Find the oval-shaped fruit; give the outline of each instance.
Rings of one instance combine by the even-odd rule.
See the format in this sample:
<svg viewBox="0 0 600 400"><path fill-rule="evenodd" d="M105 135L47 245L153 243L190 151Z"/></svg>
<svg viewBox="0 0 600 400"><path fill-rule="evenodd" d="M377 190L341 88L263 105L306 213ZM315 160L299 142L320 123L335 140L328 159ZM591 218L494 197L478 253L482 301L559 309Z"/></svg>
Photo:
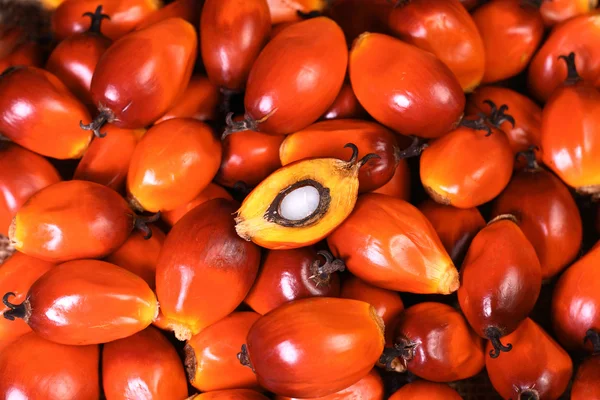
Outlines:
<svg viewBox="0 0 600 400"><path fill-rule="evenodd" d="M600 190L600 89L593 86L579 76L575 64L582 64L573 52L565 57L569 72L563 85L555 90L543 109L541 131L542 158L545 165L552 169L566 184L585 194L598 194ZM565 136L564 132L570 133Z"/></svg>
<svg viewBox="0 0 600 400"><path fill-rule="evenodd" d="M186 358L185 363L189 381L194 387L203 392L208 392L217 390L243 388L258 388L256 375L248 368L242 365L236 357L252 325L260 318L259 314L252 312L235 312L203 330L188 341L185 347Z"/></svg>
<svg viewBox="0 0 600 400"><path fill-rule="evenodd" d="M123 244L135 226L136 217L124 199L115 191L105 186L91 182L73 180L53 184L37 192L21 207L14 218L9 230L9 236L15 248L24 253L42 259L56 262L87 258L98 258L109 254Z"/></svg>
<svg viewBox="0 0 600 400"><path fill-rule="evenodd" d="M306 398L324 396L337 392L357 382L369 373L383 350L384 343L383 332L383 324L372 306L360 301L345 299L323 298L308 298L287 303L262 317L251 327L247 337L247 353L243 351L239 356L242 361L247 361L255 370L260 384L266 389L282 396Z"/></svg>
<svg viewBox="0 0 600 400"><path fill-rule="evenodd" d="M494 349L493 357L498 357L501 351L511 351L510 344L503 345L499 339L514 331L531 312L538 298L541 289L542 279L541 267L534 248L523 233L512 215L503 215L493 220L474 237L461 268L461 285L458 291L458 300L463 313L476 333L492 342Z"/></svg>
<svg viewBox="0 0 600 400"><path fill-rule="evenodd" d="M153 235L147 240L143 232L133 232L121 247L106 257L104 260L123 268L137 275L146 281L151 289L155 288L156 265L166 236L160 229L152 225L147 225Z"/></svg>
<svg viewBox="0 0 600 400"><path fill-rule="evenodd" d="M13 301L19 303L24 301L30 288L33 283L55 265L55 264L44 261L31 257L19 252L16 252L3 262L0 271L0 293L5 293L11 291L15 294ZM13 322L2 317L4 313L10 309L5 305L0 306L0 354L11 343L21 336L31 331L29 327L24 321L20 320Z"/></svg>
<svg viewBox="0 0 600 400"><path fill-rule="evenodd" d="M287 136L279 148L279 156L284 166L296 161L311 158L324 157L343 158L346 152L344 145L349 142L354 143L360 150L358 156L362 157L369 153L378 154L378 158L373 160L362 168L359 173L359 192L363 193L375 190L390 181L401 158L399 140L395 134L386 128L374 122L350 119L338 119L318 122L302 130Z"/></svg>
<svg viewBox="0 0 600 400"><path fill-rule="evenodd" d="M273 250L267 251L263 259L261 268L252 288L246 297L245 302L256 312L263 315L290 301L302 298L319 296L324 297L338 297L340 293L340 286L339 277L335 272L345 269L344 263L340 260L334 260L329 252L317 252L310 247L289 250ZM325 262L321 261L320 256L324 257Z"/></svg>
<svg viewBox="0 0 600 400"><path fill-rule="evenodd" d="M483 41L473 20L467 11L458 0L413 0L397 6L390 14L388 22L389 28L394 35L403 40L435 55L451 69L466 92L472 91L480 83L484 73L485 65Z"/></svg>
<svg viewBox="0 0 600 400"><path fill-rule="evenodd" d="M146 131L142 129L135 130L121 129L112 124L109 124L104 127L107 137L99 138L94 138L76 168L73 179L95 182L106 186L120 192L124 189L129 166L135 149L139 141Z"/></svg>
<svg viewBox="0 0 600 400"><path fill-rule="evenodd" d="M31 196L43 188L62 180L57 171L51 163L43 157L8 141L1 141L0 147L0 234L7 236L10 224L17 212Z"/></svg>
<svg viewBox="0 0 600 400"><path fill-rule="evenodd" d="M233 200L230 194L225 189L218 185L210 182L207 187L197 196L191 201L172 210L166 211L161 213L162 220L166 222L168 225L173 226L185 215L194 208L204 203L214 199L220 198L228 200Z"/></svg>
<svg viewBox="0 0 600 400"><path fill-rule="evenodd" d="M427 192L436 202L460 208L471 208L484 204L499 195L509 182L513 171L513 154L506 136L496 128L491 128L481 121L477 121L474 127L461 126L448 134L432 142L420 157L420 173L421 181Z"/></svg>
<svg viewBox="0 0 600 400"><path fill-rule="evenodd" d="M236 218L236 231L242 238L252 241L265 248L278 250L297 248L311 245L325 238L347 218L355 204L359 187L358 174L362 166L378 155L368 154L359 160L358 155L359 150L354 144L348 143L345 147L352 148L352 156L348 162L333 158L321 158L297 161L277 170L257 186L242 203Z"/></svg>
<svg viewBox="0 0 600 400"><path fill-rule="evenodd" d="M484 368L485 361L483 340L476 335L470 328L467 322L460 312L445 304L432 302L426 302L417 304L406 309L401 316L396 327L394 336L393 347L386 349L380 361L385 364L387 368L401 372L408 371L421 378L436 382L448 382L465 379L474 376Z"/></svg>
<svg viewBox="0 0 600 400"><path fill-rule="evenodd" d="M98 6L94 14L91 9L85 14L91 18L91 25L88 31L71 35L60 42L51 53L46 64L46 70L56 75L69 89L76 96L94 112L94 106L90 91L92 77L99 59L112 43L110 39L103 35L101 31L101 22L108 16L102 13L102 6Z"/></svg>
<svg viewBox="0 0 600 400"><path fill-rule="evenodd" d="M242 302L255 280L260 260L260 251L257 246L240 238L235 232L233 216L236 207L232 202L222 199L214 199L195 208L179 221L167 235L157 266L156 285L162 313L173 322L173 328L177 337L181 340L188 340L203 329L228 315ZM189 240L191 236L196 240Z"/></svg>
<svg viewBox="0 0 600 400"><path fill-rule="evenodd" d="M354 299L366 302L373 306L378 314L382 319L386 328L391 326L394 321L400 316L404 309L404 305L400 296L397 292L384 289L371 285L354 276L350 276L343 281L340 296L342 298Z"/></svg>
<svg viewBox="0 0 600 400"><path fill-rule="evenodd" d="M217 172L221 159L221 144L214 136L211 128L204 123L190 118L175 118L154 126L147 131L133 152L127 176L127 190L134 207L154 212L174 209L192 200L205 189Z"/></svg>
<svg viewBox="0 0 600 400"><path fill-rule="evenodd" d="M598 0L555 0L551 1L541 1L540 12L546 26L552 26L577 16L591 13L598 5Z"/></svg>
<svg viewBox="0 0 600 400"><path fill-rule="evenodd" d="M575 376L574 379L571 391L571 400L581 400L596 399L600 398L600 356L591 356L584 361L579 367Z"/></svg>
<svg viewBox="0 0 600 400"><path fill-rule="evenodd" d="M513 398L557 399L565 392L571 378L573 370L571 358L546 332L531 319L526 318L513 333L506 337L507 341L513 343L513 350L497 358L486 356L486 368L493 387L504 399ZM492 350L492 344L488 343L487 347L488 353Z"/></svg>
<svg viewBox="0 0 600 400"><path fill-rule="evenodd" d="M535 161L533 153L528 153L529 166L515 174L506 188L495 201L492 216L497 216L503 214L511 214L515 216L521 229L535 250L541 265L543 279L548 279L558 274L577 257L582 241L582 221L575 201L566 186L553 174L539 166Z"/></svg>
<svg viewBox="0 0 600 400"><path fill-rule="evenodd" d="M252 390L246 389L230 389L228 390L223 390L204 393L194 395L187 400L268 400L268 398L262 394Z"/></svg>
<svg viewBox="0 0 600 400"><path fill-rule="evenodd" d="M287 0L267 0L269 8L272 24L278 24L284 22L301 20L302 15L308 15L312 12L315 13L320 13L326 10L330 2L326 0L295 0L291 1Z"/></svg>
<svg viewBox="0 0 600 400"><path fill-rule="evenodd" d="M586 350L595 352L600 351L600 340L596 339L600 333L600 288L598 288L600 271L597 267L600 257L600 246L597 245L584 256L567 269L561 276L554 290L552 301L552 316L554 331L559 342L566 348L570 350Z"/></svg>
<svg viewBox="0 0 600 400"><path fill-rule="evenodd" d="M115 40L132 31L135 27L138 24L154 11L160 8L161 4L161 0L103 0L102 3L104 13L111 18L103 23L102 33L111 39ZM72 35L86 31L90 25L89 21L84 13L94 10L99 4L96 0L66 0L57 7L52 16L52 30L56 38L61 41Z"/></svg>
<svg viewBox="0 0 600 400"><path fill-rule="evenodd" d="M555 90L562 85L567 75L567 69L565 63L559 59L559 55L566 55L574 51L577 55L578 72L584 81L588 82L600 88L600 49L597 45L599 35L600 13L592 13L573 18L556 27L550 34L532 60L529 68L527 81L531 92L539 101L547 101ZM557 3L557 0L544 3Z"/></svg>
<svg viewBox="0 0 600 400"><path fill-rule="evenodd" d="M495 82L515 76L524 70L533 56L541 41L544 33L544 24L539 10L531 4L524 4L519 0L493 0L477 8L472 15L474 21L481 35L485 51L485 71L482 82L486 83Z"/></svg>
<svg viewBox="0 0 600 400"><path fill-rule="evenodd" d="M43 63L43 52L41 46L36 42L30 40L19 45L7 56L1 59L0 60L0 74L11 67L22 66L42 67Z"/></svg>
<svg viewBox="0 0 600 400"><path fill-rule="evenodd" d="M360 279L379 287L397 291L420 293L433 293L448 294L454 292L459 286L458 273L431 224L421 212L405 201L381 194L365 194L360 197L351 215L327 239L330 248L334 254L344 260L349 270Z"/></svg>
<svg viewBox="0 0 600 400"><path fill-rule="evenodd" d="M16 341L12 345L0 352L0 397L7 399L80 400L96 400L100 397L99 376L98 369L100 354L99 346L95 345L83 346L68 346L47 341L34 333L29 333Z"/></svg>
<svg viewBox="0 0 600 400"><path fill-rule="evenodd" d="M344 83L341 88L336 98L333 103L325 113L323 114L322 119L329 120L334 119L367 118L367 113L358 101L352 89L352 86L348 83Z"/></svg>
<svg viewBox="0 0 600 400"><path fill-rule="evenodd" d="M160 331L152 327L148 328L132 336L105 344L103 348L102 365L102 374L104 393L107 400L134 399L148 399L183 400L188 394L186 378L183 366L175 348Z"/></svg>
<svg viewBox="0 0 600 400"><path fill-rule="evenodd" d="M450 69L430 53L386 35L374 33L364 33L354 42L350 55L349 67L351 84L355 94L361 104L371 116L384 125L404 135L412 135L427 138L434 138L444 135L455 127L461 119L465 103L465 97L459 82Z"/></svg>
<svg viewBox="0 0 600 400"><path fill-rule="evenodd" d="M425 399L432 400L462 400L462 398L456 391L446 384L418 380L414 382L409 383L403 386L390 397L390 400L421 400Z"/></svg>
<svg viewBox="0 0 600 400"><path fill-rule="evenodd" d="M379 374L375 368L371 372L356 383L335 393L321 397L313 397L308 400L345 400L349 399L368 400L384 400L384 384ZM275 396L274 400L300 400L300 399L282 396Z"/></svg>
<svg viewBox="0 0 600 400"><path fill-rule="evenodd" d="M272 134L288 134L304 128L317 120L329 107L335 99L343 83L346 71L348 53L342 30L331 19L319 17L294 24L285 29L268 43L253 64L247 83L244 101L246 114L246 120L229 127L234 130L252 129Z"/></svg>
<svg viewBox="0 0 600 400"><path fill-rule="evenodd" d="M0 74L0 130L2 134L21 146L42 155L60 159L80 158L88 147L91 139L91 134L83 131L77 126L80 120L89 121L90 117L86 108L68 89L57 77L50 73L41 69L33 67L13 67Z"/></svg>
<svg viewBox="0 0 600 400"><path fill-rule="evenodd" d="M402 158L398 163L392 179L379 188L373 191L373 193L378 193L387 195L401 199L406 201L410 201L411 195L411 176L409 166L406 160Z"/></svg>
<svg viewBox="0 0 600 400"><path fill-rule="evenodd" d="M200 39L202 60L209 78L213 84L231 90L238 90L243 89L253 64L264 46L269 39L271 27L270 11L266 0L205 0L200 21Z"/></svg>
<svg viewBox="0 0 600 400"><path fill-rule="evenodd" d="M216 120L220 96L218 88L209 81L207 77L199 75L191 78L187 87L184 92L173 105L170 110L155 122L155 124L174 118L193 118L202 121Z"/></svg>
<svg viewBox="0 0 600 400"><path fill-rule="evenodd" d="M175 0L151 13L138 24L135 29L138 30L145 28L158 22L171 18L181 18L195 25L199 21L204 1L190 0Z"/></svg>
<svg viewBox="0 0 600 400"><path fill-rule="evenodd" d="M179 18L172 18L157 23L146 28L127 35L112 45L104 54L98 63L91 82L91 90L92 98L99 112L94 121L82 128L94 131L97 136L103 134L99 131L105 122L113 123L121 128L134 129L143 128L153 123L167 112L184 92L189 82L194 64L197 50L197 39L195 30L191 24Z"/></svg>
<svg viewBox="0 0 600 400"><path fill-rule="evenodd" d="M526 151L533 146L540 146L541 138L540 127L541 129L542 110L540 106L527 97L517 92L510 89L496 86L483 86L475 90L467 99L466 112L469 115L475 115L481 112L492 118L492 108L486 100L491 100L492 103L497 104L506 105L509 113L513 117L515 122L514 127L508 119L499 125L499 129L506 134L507 137L514 154L522 151Z"/></svg>
<svg viewBox="0 0 600 400"><path fill-rule="evenodd" d="M251 187L256 186L277 169L281 167L279 152L280 146L285 137L278 135L270 135L255 131L249 130L231 133L222 139L223 153L220 169L216 176L215 181L220 184L227 187L234 187L236 183L242 182Z"/></svg>
<svg viewBox="0 0 600 400"><path fill-rule="evenodd" d="M11 292L4 295L3 302L12 309L4 312L4 317L8 319L21 318L40 336L53 342L71 345L82 345L104 343L130 336L146 328L155 319L158 312L158 305L155 295L144 280L129 271L106 262L94 260L80 260L64 263L52 268L33 284L27 294L26 300L20 304L11 304Z"/></svg>
<svg viewBox="0 0 600 400"><path fill-rule="evenodd" d="M440 204L428 198L418 206L419 210L425 215L434 228L446 250L452 259L456 264L461 263L474 237L481 229L485 227L485 221L477 208L470 208L462 209L447 205Z"/></svg>

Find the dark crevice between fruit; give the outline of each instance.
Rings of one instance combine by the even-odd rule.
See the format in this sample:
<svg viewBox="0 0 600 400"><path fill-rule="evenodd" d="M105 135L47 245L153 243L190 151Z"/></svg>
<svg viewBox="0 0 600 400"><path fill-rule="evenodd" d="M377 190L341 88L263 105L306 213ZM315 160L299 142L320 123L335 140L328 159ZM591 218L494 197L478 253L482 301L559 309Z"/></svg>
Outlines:
<svg viewBox="0 0 600 400"><path fill-rule="evenodd" d="M152 231L148 225L149 223L153 223L159 220L161 216L160 211L155 214L150 216L142 216L136 215L134 221L134 227L138 230L144 234L144 239L149 240L152 236Z"/></svg>
<svg viewBox="0 0 600 400"><path fill-rule="evenodd" d="M346 268L345 264L343 260L334 258L332 254L328 251L323 250L316 253L325 259L325 263L321 265L321 260L315 260L311 266L311 270L312 276L309 277L315 282L317 287L329 285L331 278L331 274L344 271Z"/></svg>
<svg viewBox="0 0 600 400"><path fill-rule="evenodd" d="M389 3L393 3L394 4L393 7L396 8L405 6L409 4L411 0L388 0Z"/></svg>
<svg viewBox="0 0 600 400"><path fill-rule="evenodd" d="M413 137L410 146L405 149L396 152L395 156L397 160L405 159L419 156L429 145L422 139L418 137Z"/></svg>
<svg viewBox="0 0 600 400"><path fill-rule="evenodd" d="M219 105L219 110L220 114L226 116L226 122L229 126L229 121L231 120L233 124L232 117L234 114L233 109L233 105L236 98L243 92L224 88L220 88L220 92L222 96L221 101ZM221 139L225 139L224 138L229 135L224 133L223 134ZM233 133L232 131L228 134Z"/></svg>
<svg viewBox="0 0 600 400"><path fill-rule="evenodd" d="M0 78L4 77L12 73L21 68L21 66L10 66L0 73Z"/></svg>
<svg viewBox="0 0 600 400"><path fill-rule="evenodd" d="M285 227L303 227L311 225L321 219L327 212L329 208L331 200L331 197L329 188L325 188L322 184L312 179L305 179L295 183L280 191L266 211L264 217L267 221L272 222ZM295 190L307 186L313 186L319 193L319 203L315 211L305 218L298 220L290 220L281 216L280 213L280 204L286 196Z"/></svg>
<svg viewBox="0 0 600 400"><path fill-rule="evenodd" d="M567 56L563 55L558 56L558 60L564 60L566 64L567 68L567 77L564 82L564 83L568 85L572 85L577 83L581 81L581 78L577 71L576 67L575 58L575 53L571 51Z"/></svg>
<svg viewBox="0 0 600 400"><path fill-rule="evenodd" d="M322 12L317 10L312 10L308 12L304 12L300 10L297 10L296 12L299 17L303 19L309 19L316 18L322 16L323 16Z"/></svg>
<svg viewBox="0 0 600 400"><path fill-rule="evenodd" d="M241 350L237 355L237 357L241 365L251 368L253 372L255 372L254 368L250 360L248 351L247 346L246 344L242 344Z"/></svg>
<svg viewBox="0 0 600 400"><path fill-rule="evenodd" d="M521 0L521 7L529 6L532 7L539 9L542 5L545 0Z"/></svg>
<svg viewBox="0 0 600 400"><path fill-rule="evenodd" d="M229 190L230 193L235 200L241 202L250 194L253 189L253 188L249 186L246 182L242 181L238 181L234 183L234 184Z"/></svg>
<svg viewBox="0 0 600 400"><path fill-rule="evenodd" d="M539 400L540 398L538 391L532 388L528 389L522 390L519 390L518 396L517 400Z"/></svg>
<svg viewBox="0 0 600 400"><path fill-rule="evenodd" d="M104 125L105 123L110 122L114 119L114 115L107 109L102 109L95 119L89 124L83 124L83 121L80 121L80 128L84 130L89 130L93 131L94 135L99 138L102 138L106 136L106 133L101 133L100 130Z"/></svg>
<svg viewBox="0 0 600 400"><path fill-rule="evenodd" d="M401 338L398 343L394 343L393 347L388 347L384 349L383 353L380 357L378 362L385 366L386 370L391 371L404 372L406 369L406 362L412 360L414 357L415 349L418 345L418 343L413 342L406 338Z"/></svg>
<svg viewBox="0 0 600 400"><path fill-rule="evenodd" d="M600 333L596 331L593 329L589 329L586 333L586 335L584 339L584 344L589 341L592 345L592 349L593 355L599 355L600 353Z"/></svg>
<svg viewBox="0 0 600 400"><path fill-rule="evenodd" d="M490 106L491 110L490 116L488 117L488 121L498 129L502 123L509 121L514 129L515 126L515 121L514 117L510 115L505 113L508 109L508 107L505 103L498 108L492 100L487 99L483 101L484 104L488 104Z"/></svg>
<svg viewBox="0 0 600 400"><path fill-rule="evenodd" d="M528 150L519 152L516 155L516 159L522 158L527 162L526 171L536 171L541 169L536 159L535 150L539 150L539 146L531 145Z"/></svg>
<svg viewBox="0 0 600 400"><path fill-rule="evenodd" d="M103 19L111 20L108 15L102 13L103 5L98 5L94 13L90 12L87 12L82 15L84 17L90 17L91 21L91 25L87 32L96 33L102 35L101 30L101 23Z"/></svg>
<svg viewBox="0 0 600 400"><path fill-rule="evenodd" d="M485 332L485 336L491 343L494 349L489 352L490 358L498 358L501 352L508 352L512 350L512 344L508 344L504 345L501 343L500 339L502 335L499 329L495 327L488 327Z"/></svg>
<svg viewBox="0 0 600 400"><path fill-rule="evenodd" d="M4 305L10 309L5 311L3 315L5 319L13 321L17 318L27 321L31 313L29 301L27 300L20 304L12 304L9 300L10 297L14 297L17 295L13 292L9 292L4 295L2 300Z"/></svg>

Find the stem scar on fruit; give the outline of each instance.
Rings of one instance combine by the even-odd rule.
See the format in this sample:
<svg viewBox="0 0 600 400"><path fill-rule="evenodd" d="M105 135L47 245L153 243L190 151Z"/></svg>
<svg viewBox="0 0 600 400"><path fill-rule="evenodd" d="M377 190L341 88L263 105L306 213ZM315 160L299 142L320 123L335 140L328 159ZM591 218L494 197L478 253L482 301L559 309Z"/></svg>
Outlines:
<svg viewBox="0 0 600 400"><path fill-rule="evenodd" d="M236 216L236 231L243 238L270 249L286 249L302 247L315 243L325 237L347 218L354 207L358 193L358 173L361 167L371 160L380 158L377 154L371 153L359 159L359 150L355 144L349 143L343 147L352 149L352 155L348 161L331 158L304 159L287 165L274 172L256 187L243 202Z"/></svg>

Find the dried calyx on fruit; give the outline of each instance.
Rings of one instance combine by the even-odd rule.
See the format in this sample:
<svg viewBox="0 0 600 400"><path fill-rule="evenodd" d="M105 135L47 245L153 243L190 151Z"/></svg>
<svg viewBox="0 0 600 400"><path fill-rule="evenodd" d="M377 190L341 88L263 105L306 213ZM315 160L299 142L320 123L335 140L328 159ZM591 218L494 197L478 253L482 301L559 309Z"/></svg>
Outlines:
<svg viewBox="0 0 600 400"><path fill-rule="evenodd" d="M511 115L504 113L508 110L508 106L504 104L499 107L491 100L487 99L482 102L490 106L491 110L489 116L481 112L476 115L480 118L475 120L462 119L460 125L477 130L483 130L487 131L486 137L492 135L493 131L487 124L488 123L499 129L504 122L510 122L513 128L515 127L515 120Z"/></svg>
<svg viewBox="0 0 600 400"><path fill-rule="evenodd" d="M296 248L313 244L324 238L340 224L351 212L356 202L358 191L358 173L361 167L370 160L379 156L375 154L368 154L359 160L357 146L349 142L345 147L352 149L352 155L349 161L330 158L324 158L299 161L277 170L256 187L243 202L236 218L236 231L243 238L270 249L283 249Z"/></svg>

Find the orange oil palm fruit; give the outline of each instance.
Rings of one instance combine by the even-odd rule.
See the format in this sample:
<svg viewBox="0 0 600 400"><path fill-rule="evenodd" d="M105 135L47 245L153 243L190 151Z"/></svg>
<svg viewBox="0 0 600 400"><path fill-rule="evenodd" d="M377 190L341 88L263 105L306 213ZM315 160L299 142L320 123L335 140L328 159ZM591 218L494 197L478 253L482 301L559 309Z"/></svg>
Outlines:
<svg viewBox="0 0 600 400"><path fill-rule="evenodd" d="M269 8L272 24L277 24L285 22L298 21L302 20L302 15L308 15L312 12L320 13L325 11L329 5L330 2L326 0L267 0Z"/></svg>
<svg viewBox="0 0 600 400"><path fill-rule="evenodd" d="M253 390L247 389L230 389L226 390L223 390L208 392L200 394L197 394L189 398L188 400L268 400L268 397L260 393Z"/></svg>
<svg viewBox="0 0 600 400"><path fill-rule="evenodd" d="M390 400L420 400L424 399L433 400L462 400L462 398L456 391L446 384L430 382L422 380L409 383L403 386L390 397Z"/></svg>
<svg viewBox="0 0 600 400"><path fill-rule="evenodd" d="M183 94L176 101L169 111L156 121L155 124L174 118L193 118L202 121L210 121L216 119L220 97L218 87L212 84L207 77L200 75L192 76Z"/></svg>
<svg viewBox="0 0 600 400"><path fill-rule="evenodd" d="M407 162L404 159L399 161L393 176L387 183L372 192L387 195L401 199L406 201L410 201L411 195L411 179L410 170Z"/></svg>
<svg viewBox="0 0 600 400"><path fill-rule="evenodd" d="M177 222L190 211L196 207L204 203L217 198L220 198L228 200L233 200L230 194L225 189L218 185L210 182L207 187L195 198L191 201L172 210L166 211L161 213L162 220L172 227Z"/></svg>
<svg viewBox="0 0 600 400"><path fill-rule="evenodd" d="M575 17L591 13L598 5L598 0L555 0L551 1L541 1L540 12L546 26L550 27Z"/></svg>

